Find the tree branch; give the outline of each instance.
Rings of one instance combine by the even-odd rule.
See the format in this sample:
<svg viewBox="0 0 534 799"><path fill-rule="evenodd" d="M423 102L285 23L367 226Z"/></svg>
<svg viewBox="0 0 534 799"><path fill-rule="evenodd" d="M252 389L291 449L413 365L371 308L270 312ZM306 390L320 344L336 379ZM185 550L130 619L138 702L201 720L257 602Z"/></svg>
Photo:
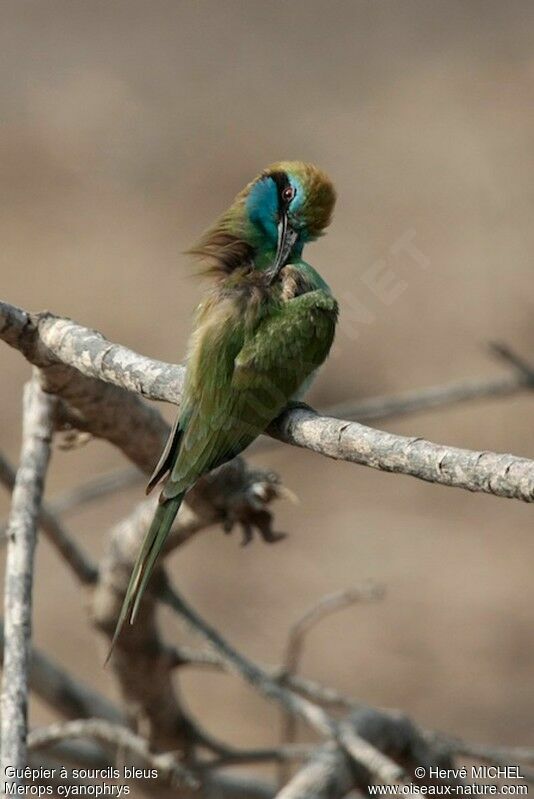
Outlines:
<svg viewBox="0 0 534 799"><path fill-rule="evenodd" d="M384 588L370 582L351 588L342 590L325 596L311 606L290 628L284 661L284 672L289 676L293 676L298 670L305 638L312 628L325 617L359 602L371 602L381 599L384 595Z"/></svg>
<svg viewBox="0 0 534 799"><path fill-rule="evenodd" d="M336 745L328 744L321 748L276 795L276 799L342 799L354 786L354 781L349 761L346 755Z"/></svg>
<svg viewBox="0 0 534 799"><path fill-rule="evenodd" d="M124 722L124 715L108 700L78 680L73 678L65 669L39 650L34 648L30 651L30 672L29 683L32 690L51 708L64 717L69 719L86 718L96 716L115 722ZM4 625L0 620L0 646L3 651L4 643Z"/></svg>
<svg viewBox="0 0 534 799"><path fill-rule="evenodd" d="M324 685L296 674L292 675L287 674L287 669L283 666L263 666L263 668L274 681L283 683L293 691L309 699L314 703L339 710L351 710L357 707L358 703L329 686ZM191 667L210 669L220 671L231 671L227 662L213 651L200 651L180 646L178 647L167 647L168 656L172 668Z"/></svg>
<svg viewBox="0 0 534 799"><path fill-rule="evenodd" d="M153 436L164 438L161 426L137 396L121 394L121 388L148 397L180 404L185 368L150 359L108 341L99 333L48 313L33 316L4 303L0 303L0 337L23 352L29 360L43 368L46 389L55 392L74 405L80 417L80 424L91 414L91 432L105 437L121 446L129 457L142 468L147 469L146 438L152 438L149 447L153 452ZM369 428L357 423L319 416L312 409L296 408L287 411L270 426L268 433L279 440L334 458L373 467L380 470L405 474L430 482L531 502L534 498L534 461L511 455L472 451L431 443L415 437L409 438ZM104 400L108 409L105 423L94 416L95 390L100 408ZM94 383L110 382L103 397L104 388L96 391ZM83 392L84 401L80 401L80 375L84 377ZM136 435L132 436L131 418L137 426ZM115 425L110 427L110 407L117 409L111 416ZM126 411L125 402L133 406Z"/></svg>
<svg viewBox="0 0 534 799"><path fill-rule="evenodd" d="M116 724L100 719L93 718L53 724L47 727L34 730L28 735L28 747L32 750L41 749L68 740L79 738L89 738L104 744L110 744L140 758L148 765L157 770L159 776L169 779L176 779L192 787L196 786L198 782L191 772L181 764L174 753L152 753L145 738L140 737L124 726Z"/></svg>
<svg viewBox="0 0 534 799"><path fill-rule="evenodd" d="M286 762L307 759L317 751L317 747L309 744L292 744L275 747L260 749L235 749L231 747L224 747L218 756L206 762L205 768L212 769L237 764L241 765L253 763L280 762Z"/></svg>
<svg viewBox="0 0 534 799"><path fill-rule="evenodd" d="M35 377L25 387L23 409L23 439L20 464L16 477L9 520L5 586L5 629L4 662L2 685L1 754L3 776L7 766L23 767L26 762L27 706L29 659L31 632L32 597L34 554L38 519L45 478L50 455L50 447L53 430L54 399L41 391Z"/></svg>
<svg viewBox="0 0 534 799"><path fill-rule="evenodd" d="M360 601L375 601L383 596L383 589L375 584L370 583L365 585L343 590L323 597L306 611L290 628L283 665L282 678L285 685L297 674L299 667L305 640L308 633L316 624L328 615ZM295 742L297 726L294 715L286 712L282 716L281 735L281 744L286 745ZM290 768L287 763L282 763L279 770L279 784L284 784L289 778Z"/></svg>
<svg viewBox="0 0 534 799"><path fill-rule="evenodd" d="M254 663L247 659L235 649L210 625L170 586L166 585L162 588L161 599L184 618L215 647L220 654L258 691L267 698L278 702L289 711L297 715L322 737L341 741L353 758L363 765L380 780L387 782L396 782L402 775L402 769L397 766L388 758L355 734L349 737L323 709L272 680L270 676Z"/></svg>
<svg viewBox="0 0 534 799"><path fill-rule="evenodd" d="M269 428L269 433L278 439L329 457L371 467L379 470L412 476L428 482L530 502L534 501L534 461L508 454L474 451L436 444L417 437L405 437L366 427L356 422L351 422L320 416L312 409L298 408L283 413Z"/></svg>
<svg viewBox="0 0 534 799"><path fill-rule="evenodd" d="M437 784L457 786L460 782L452 777L441 780L427 777L416 779L415 770L418 766L423 766L427 775L430 767L452 770L453 764L448 753L440 744L428 742L414 724L402 714L370 708L361 708L342 721L340 726L344 735L353 740L357 752L364 743L401 764L416 782L426 785ZM315 754L312 758L278 794L276 799L342 799L354 786L367 795L367 787L376 781L373 774L359 757L352 764L341 749L329 744Z"/></svg>
<svg viewBox="0 0 534 799"><path fill-rule="evenodd" d="M522 360L520 369L515 353L512 361L510 357L510 351L506 349L507 358L499 351L501 357L511 363L517 371L513 374L490 379L474 379L455 382L432 387L366 399L342 402L328 407L322 413L329 416L362 422L388 419L442 407L448 407L470 400L512 396L522 390L531 388L534 383L532 372L525 374L525 364ZM71 513L79 507L136 484L142 480L142 474L136 467L126 467L101 475L54 498L48 504L49 510L56 515ZM264 444L277 444L276 440L263 438Z"/></svg>

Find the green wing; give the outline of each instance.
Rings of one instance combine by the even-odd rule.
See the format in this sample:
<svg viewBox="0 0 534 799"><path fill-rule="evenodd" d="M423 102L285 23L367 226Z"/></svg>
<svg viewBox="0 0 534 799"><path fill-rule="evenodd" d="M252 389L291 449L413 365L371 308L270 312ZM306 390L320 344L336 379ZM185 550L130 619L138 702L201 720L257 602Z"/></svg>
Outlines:
<svg viewBox="0 0 534 799"><path fill-rule="evenodd" d="M149 483L149 489L168 475L154 519L147 533L133 570L113 638L112 648L128 615L132 623L158 555L163 547L185 492L200 476L235 456L256 438L280 412L308 377L326 358L333 340L337 316L337 305L329 293L321 289L309 292L283 303L273 302L252 332L247 333L240 309L231 303L221 303L217 313L200 316L201 324L194 337L181 414L174 426L162 456Z"/></svg>
<svg viewBox="0 0 534 799"><path fill-rule="evenodd" d="M334 298L324 290L316 290L301 295L287 302L273 305L271 312L265 315L249 336L236 332L235 320L228 319L226 329L217 329L217 335L207 336L199 357L201 369L196 387L191 387L187 402L190 414L182 434L176 461L162 493L162 500L172 498L183 492L202 475L234 457L251 443L281 411L309 376L327 358L334 336L338 309ZM204 362L209 368L202 368Z"/></svg>

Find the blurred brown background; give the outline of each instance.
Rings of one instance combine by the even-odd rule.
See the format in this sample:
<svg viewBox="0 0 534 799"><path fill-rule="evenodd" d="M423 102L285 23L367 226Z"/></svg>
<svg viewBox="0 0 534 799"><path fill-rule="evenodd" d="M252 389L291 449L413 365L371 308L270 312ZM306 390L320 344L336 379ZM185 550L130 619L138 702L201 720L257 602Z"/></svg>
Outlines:
<svg viewBox="0 0 534 799"><path fill-rule="evenodd" d="M306 254L330 282L343 307L335 351L309 397L318 405L501 371L484 350L488 339L503 339L528 356L534 343L532 318L534 5L529 2L428 2L173 0L2 2L0 44L1 157L0 268L2 299L36 311L46 307L100 330L111 339L163 360L181 360L199 288L182 253L257 171L280 157L313 160L330 173L340 192L337 213L329 235ZM186 595L246 653L268 663L279 659L289 624L318 596L370 577L387 584L385 601L344 611L311 634L304 671L369 703L403 708L422 724L488 742L533 744L532 718L534 714L532 617L534 604L532 509L520 503L441 488L325 459L280 445L251 457L279 471L301 500L301 507L279 504L276 525L292 535L273 549L258 543L244 550L217 530L200 537L173 560L171 569ZM76 673L111 695L115 689L84 617L84 597L45 542L38 550L35 641ZM387 428L456 445L534 455L531 397L524 396L391 420ZM233 677L188 674L184 679L186 701L212 731L235 743L258 744L272 740L278 714ZM14 461L19 453L20 388L30 372L20 355L1 346L0 443ZM56 452L48 486L48 496L122 463L120 455L98 441L75 453ZM68 520L75 536L96 555L102 553L106 529L142 496L137 487ZM400 296L388 305L376 296L365 277L382 258L392 270ZM426 269L390 249L409 231L429 264ZM170 637L185 634L175 619L165 619ZM48 715L34 703L34 722Z"/></svg>

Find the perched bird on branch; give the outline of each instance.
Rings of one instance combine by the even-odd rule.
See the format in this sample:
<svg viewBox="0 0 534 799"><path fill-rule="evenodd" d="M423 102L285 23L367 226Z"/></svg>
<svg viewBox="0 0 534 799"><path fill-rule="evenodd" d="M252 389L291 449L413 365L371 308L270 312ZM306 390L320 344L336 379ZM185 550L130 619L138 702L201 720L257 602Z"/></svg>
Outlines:
<svg viewBox="0 0 534 799"><path fill-rule="evenodd" d="M162 550L186 491L203 475L238 455L277 417L290 400L299 398L328 354L333 340L339 310L327 284L314 268L302 259L303 246L319 237L330 222L336 195L329 178L314 165L301 162L278 162L265 170L239 193L233 203L190 252L201 261L212 284L196 313L195 327L190 340L184 393L180 413L148 485L147 493L162 482L159 505L135 563L116 628L114 643L126 618L133 623L158 555Z"/></svg>

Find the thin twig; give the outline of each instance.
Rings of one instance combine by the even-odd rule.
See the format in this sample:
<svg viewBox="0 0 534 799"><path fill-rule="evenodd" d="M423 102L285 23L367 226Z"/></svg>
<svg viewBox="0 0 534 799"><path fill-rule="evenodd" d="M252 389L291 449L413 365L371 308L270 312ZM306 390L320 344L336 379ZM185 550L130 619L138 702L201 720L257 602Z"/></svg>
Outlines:
<svg viewBox="0 0 534 799"><path fill-rule="evenodd" d="M46 473L50 455L55 399L42 393L35 377L25 386L23 409L23 437L20 465L16 477L9 520L5 586L5 632L2 695L1 743L2 775L6 774L6 767L23 767L26 763L27 715L32 606L33 570L38 518ZM18 786L22 781L14 777L13 783Z"/></svg>
<svg viewBox="0 0 534 799"><path fill-rule="evenodd" d="M357 700L352 699L336 689L330 687L316 681L297 675L287 678L282 674L281 679L294 691L308 698L318 704L338 710L353 710L359 706ZM280 674L280 670L277 670L276 674Z"/></svg>
<svg viewBox="0 0 534 799"><path fill-rule="evenodd" d="M51 512L59 516L68 514L78 510L85 505L101 499L109 495L140 483L144 478L142 472L134 466L120 468L96 477L72 489L66 491L49 501L48 507Z"/></svg>
<svg viewBox="0 0 534 799"><path fill-rule="evenodd" d="M283 665L282 677L285 683L298 673L306 636L314 626L327 616L361 601L375 601L383 597L384 591L382 587L372 583L340 591L324 596L310 607L290 628ZM285 712L282 717L281 734L280 741L281 745L289 745L295 741L297 726L294 714ZM279 782L282 786L289 778L290 770L287 763L282 763L279 770Z"/></svg>
<svg viewBox="0 0 534 799"><path fill-rule="evenodd" d="M314 754L317 750L317 746L306 744L296 744L269 748L245 750L228 748L217 757L213 758L206 762L205 768L218 768L231 765L244 765L252 763L283 762L305 760Z"/></svg>
<svg viewBox="0 0 534 799"><path fill-rule="evenodd" d="M28 748L32 750L42 749L63 741L79 738L88 738L106 744L110 744L139 757L147 764L157 770L159 776L180 780L191 786L195 786L197 781L193 774L181 764L174 753L157 753L151 752L146 739L134 733L126 727L100 719L84 719L54 724L47 727L34 730L28 735Z"/></svg>
<svg viewBox="0 0 534 799"><path fill-rule="evenodd" d="M276 682L283 683L293 691L309 699L314 703L339 710L353 710L358 707L359 703L335 689L296 674L288 675L285 666L268 666L262 665L263 670ZM214 652L203 650L201 651L187 647L181 646L179 647L167 647L166 650L171 668L180 668L185 667L202 668L220 671L229 671L228 662Z"/></svg>
<svg viewBox="0 0 534 799"><path fill-rule="evenodd" d="M358 602L370 602L382 599L384 595L384 588L374 583L369 583L342 590L326 595L320 599L309 608L305 612L290 628L284 661L284 672L289 676L295 675L298 670L306 637L313 627L326 617L338 611L346 608Z"/></svg>
<svg viewBox="0 0 534 799"><path fill-rule="evenodd" d="M290 709L302 718L322 736L331 737L335 736L335 727L332 721L324 711L310 702L295 695L290 691L274 682L268 674L255 664L243 656L223 638L217 630L206 622L171 586L167 585L162 589L161 600L189 622L194 629L201 633L228 663L262 694L268 698L279 702Z"/></svg>
<svg viewBox="0 0 534 799"><path fill-rule="evenodd" d="M223 657L229 661L242 677L267 698L278 702L285 708L298 716L323 737L336 740L340 735L337 724L323 709L272 680L270 676L254 663L243 656L222 637L217 630L207 623L168 583L162 590L161 595L162 601L183 617L214 646ZM356 759L377 777L385 782L395 782L401 778L403 770L384 755L363 740ZM349 740L348 744L352 755L356 753L355 740Z"/></svg>
<svg viewBox="0 0 534 799"><path fill-rule="evenodd" d="M357 401L348 401L330 406L322 411L323 415L363 422L381 421L444 407L450 407L468 401L512 396L532 386L531 380L520 374L512 374L500 377L485 379L470 379L388 395L378 396Z"/></svg>
<svg viewBox="0 0 534 799"><path fill-rule="evenodd" d="M495 341L490 343L490 350L497 356L506 363L514 367L518 374L523 379L525 386L533 388L534 384L534 367L505 343Z"/></svg>
<svg viewBox="0 0 534 799"><path fill-rule="evenodd" d="M343 799L354 786L354 779L352 774L348 757L337 747L330 744L319 749L316 753L276 795L276 799Z"/></svg>

